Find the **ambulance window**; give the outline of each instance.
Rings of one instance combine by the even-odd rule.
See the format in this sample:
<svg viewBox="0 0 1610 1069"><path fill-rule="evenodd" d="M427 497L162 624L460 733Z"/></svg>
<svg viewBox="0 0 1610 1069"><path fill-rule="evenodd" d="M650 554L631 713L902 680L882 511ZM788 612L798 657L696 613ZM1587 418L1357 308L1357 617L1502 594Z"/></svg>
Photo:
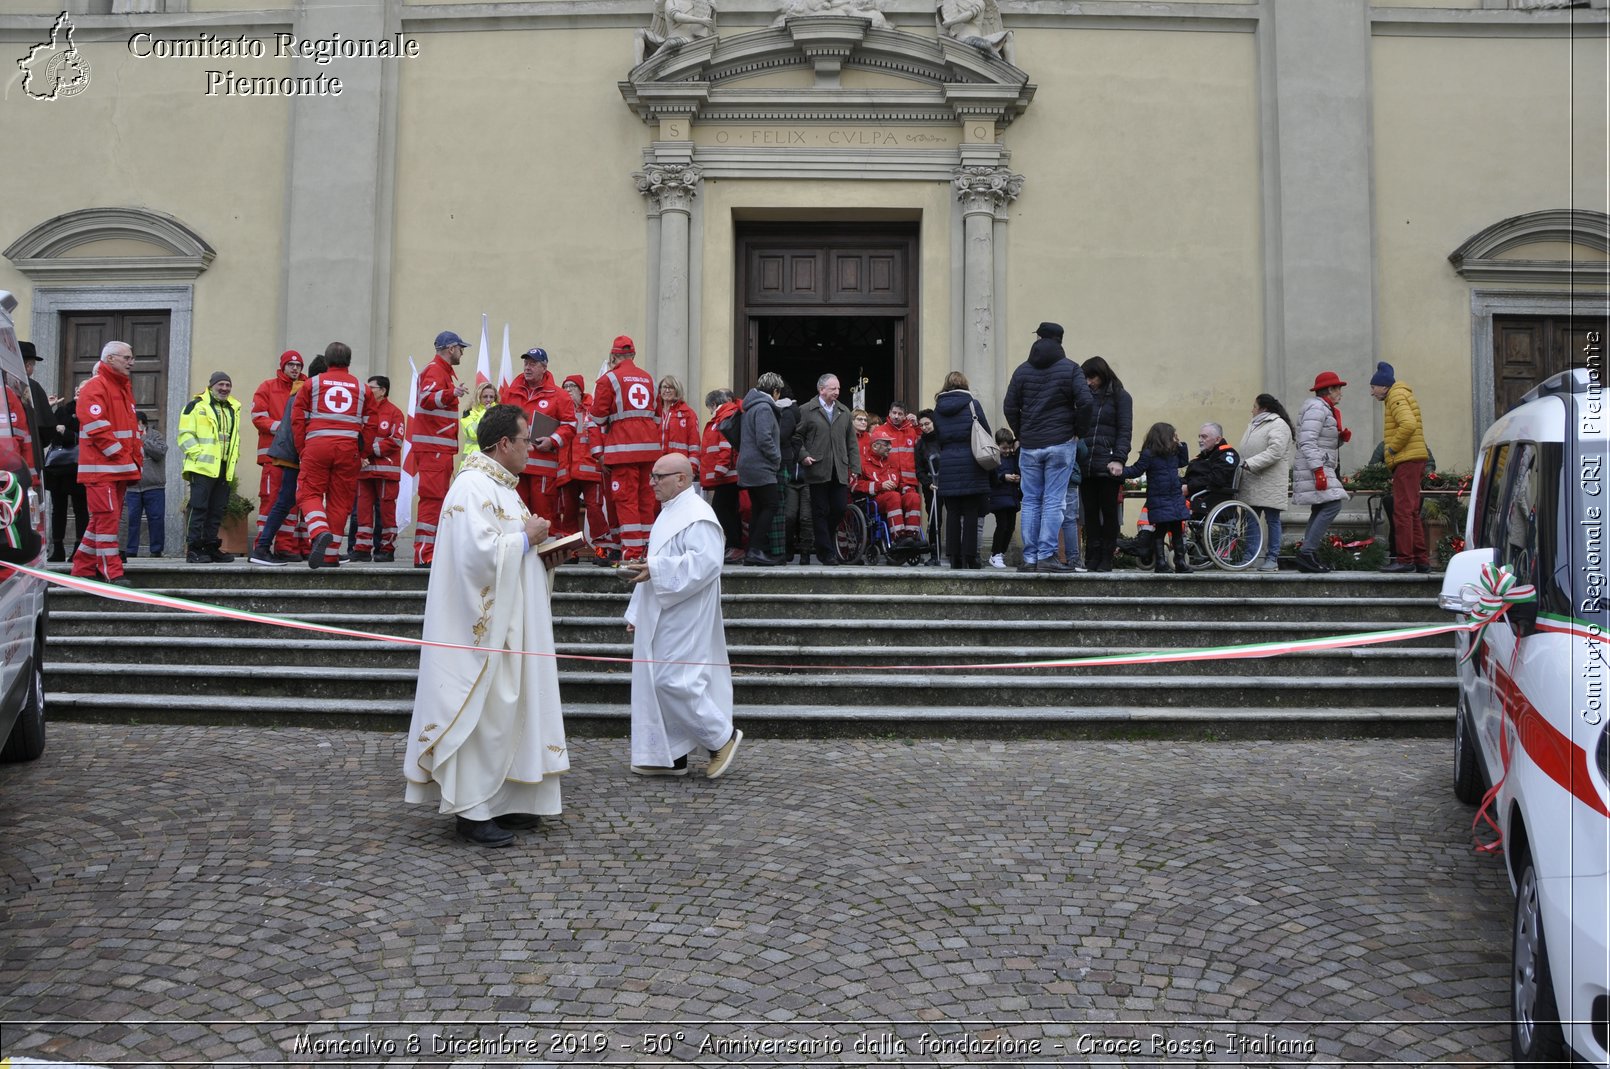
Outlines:
<svg viewBox="0 0 1610 1069"><path fill-rule="evenodd" d="M1474 532L1475 544L1472 548L1495 546L1500 534L1501 523L1503 516L1501 509L1505 474L1511 447L1509 443L1502 443L1489 450L1484 457L1479 488L1475 504L1477 521Z"/></svg>
<svg viewBox="0 0 1610 1069"><path fill-rule="evenodd" d="M1503 495L1504 507L1500 518L1502 537L1493 544L1495 564L1510 566L1521 583L1537 584L1538 514L1537 445L1524 443L1515 447L1510 465L1511 471L1508 489Z"/></svg>

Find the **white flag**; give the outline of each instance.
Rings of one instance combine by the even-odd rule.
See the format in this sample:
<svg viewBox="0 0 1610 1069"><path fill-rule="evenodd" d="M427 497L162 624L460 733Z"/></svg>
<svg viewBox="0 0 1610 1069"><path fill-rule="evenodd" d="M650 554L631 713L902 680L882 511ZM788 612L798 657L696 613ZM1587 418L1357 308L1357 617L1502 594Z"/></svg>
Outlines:
<svg viewBox="0 0 1610 1069"><path fill-rule="evenodd" d="M397 502L397 526L400 531L411 522L413 497L417 480L416 467L411 458L411 433L417 409L419 374L411 356L409 360L411 375L407 406L407 425L409 433L405 435L401 458L402 471Z"/></svg>
<svg viewBox="0 0 1610 1069"><path fill-rule="evenodd" d="M512 383L513 376L510 346L510 325L506 321L503 332L502 353L498 381L499 393Z"/></svg>
<svg viewBox="0 0 1610 1069"><path fill-rule="evenodd" d="M491 373L488 333L488 315L483 312L475 380L475 392L478 396L480 386L486 383L492 382Z"/></svg>

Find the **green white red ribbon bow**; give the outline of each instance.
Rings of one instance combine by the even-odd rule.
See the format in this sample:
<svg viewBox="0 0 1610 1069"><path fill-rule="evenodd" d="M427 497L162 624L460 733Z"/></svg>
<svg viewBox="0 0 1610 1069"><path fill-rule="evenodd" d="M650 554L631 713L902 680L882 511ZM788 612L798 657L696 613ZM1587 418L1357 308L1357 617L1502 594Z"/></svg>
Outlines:
<svg viewBox="0 0 1610 1069"><path fill-rule="evenodd" d="M0 468L0 543L9 548L15 548L21 545L20 533L15 529L23 511L22 506L23 483L8 471Z"/></svg>
<svg viewBox="0 0 1610 1069"><path fill-rule="evenodd" d="M1536 586L1521 583L1510 566L1488 563L1482 568L1478 601L1471 614L1472 635L1470 645L1461 658L1461 664L1470 659L1480 647L1487 627L1502 616L1514 605L1537 601Z"/></svg>

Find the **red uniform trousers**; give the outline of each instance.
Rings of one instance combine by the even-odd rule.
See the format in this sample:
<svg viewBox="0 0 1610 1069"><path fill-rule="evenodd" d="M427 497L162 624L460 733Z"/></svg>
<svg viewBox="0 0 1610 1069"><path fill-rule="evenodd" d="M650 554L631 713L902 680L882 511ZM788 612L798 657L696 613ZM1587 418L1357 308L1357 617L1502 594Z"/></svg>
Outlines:
<svg viewBox="0 0 1610 1069"><path fill-rule="evenodd" d="M428 564L433 560L436 531L444 499L451 483L455 455L446 453L422 453L417 456L418 490L418 504L414 545L415 565Z"/></svg>
<svg viewBox="0 0 1610 1069"><path fill-rule="evenodd" d="M518 493L522 500L533 514L549 521L551 528L550 536L559 533L558 526L560 509L558 488L553 485L554 477L522 474L518 478Z"/></svg>
<svg viewBox="0 0 1610 1069"><path fill-rule="evenodd" d="M1400 462L1391 472L1393 501L1392 531L1394 556L1398 562L1426 565L1430 564L1425 530L1420 513L1422 480L1426 466L1426 460Z"/></svg>
<svg viewBox="0 0 1610 1069"><path fill-rule="evenodd" d="M310 541L327 532L334 537L325 553L325 562L337 563L347 520L352 514L360 464L353 439L329 437L309 441L302 451L296 501L305 518Z"/></svg>
<svg viewBox="0 0 1610 1069"><path fill-rule="evenodd" d="M917 534L921 532L921 494L913 487L897 491L882 491L875 495L876 504L882 511L893 535L898 536L908 533Z"/></svg>
<svg viewBox="0 0 1610 1069"><path fill-rule="evenodd" d="M615 464L608 467L609 491L608 498L613 508L613 518L618 529L623 561L645 558L649 533L654 519L656 503L651 482L648 477L652 467L652 462L636 464Z"/></svg>
<svg viewBox="0 0 1610 1069"><path fill-rule="evenodd" d="M397 531L397 505L399 494L399 482L384 479L360 478L358 482L357 509L358 522L353 551L366 553L376 551L394 554ZM378 542L374 525L377 507L379 511Z"/></svg>
<svg viewBox="0 0 1610 1069"><path fill-rule="evenodd" d="M595 546L610 546L612 542L609 523L605 512L601 483L597 481L572 480L559 489L560 534L585 532L587 544Z"/></svg>
<svg viewBox="0 0 1610 1069"><path fill-rule="evenodd" d="M256 523L256 536L253 542L254 546L261 544L264 519L271 509L281 489L286 469L270 461L266 461L261 473L260 490L260 508ZM301 512L293 509L282 524L274 542L274 549L283 554L293 555L306 552L307 540Z"/></svg>
<svg viewBox="0 0 1610 1069"><path fill-rule="evenodd" d="M115 579L123 576L124 568L120 556L119 523L124 511L126 491L130 483L123 481L112 483L96 483L83 485L89 509L87 529L72 558L71 574L77 577Z"/></svg>

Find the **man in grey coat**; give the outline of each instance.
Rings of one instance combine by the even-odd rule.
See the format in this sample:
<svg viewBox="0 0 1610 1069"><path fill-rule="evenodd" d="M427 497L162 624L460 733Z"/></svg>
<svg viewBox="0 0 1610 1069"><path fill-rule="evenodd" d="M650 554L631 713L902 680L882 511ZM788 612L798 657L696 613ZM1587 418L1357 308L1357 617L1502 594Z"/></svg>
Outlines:
<svg viewBox="0 0 1610 1069"><path fill-rule="evenodd" d="M860 455L850 412L846 406L838 404L840 384L836 376L828 372L818 379L816 397L801 406L799 421L794 437L800 447L800 460L810 492L817 557L823 565L838 564L835 534L848 504L849 487L860 472Z"/></svg>

